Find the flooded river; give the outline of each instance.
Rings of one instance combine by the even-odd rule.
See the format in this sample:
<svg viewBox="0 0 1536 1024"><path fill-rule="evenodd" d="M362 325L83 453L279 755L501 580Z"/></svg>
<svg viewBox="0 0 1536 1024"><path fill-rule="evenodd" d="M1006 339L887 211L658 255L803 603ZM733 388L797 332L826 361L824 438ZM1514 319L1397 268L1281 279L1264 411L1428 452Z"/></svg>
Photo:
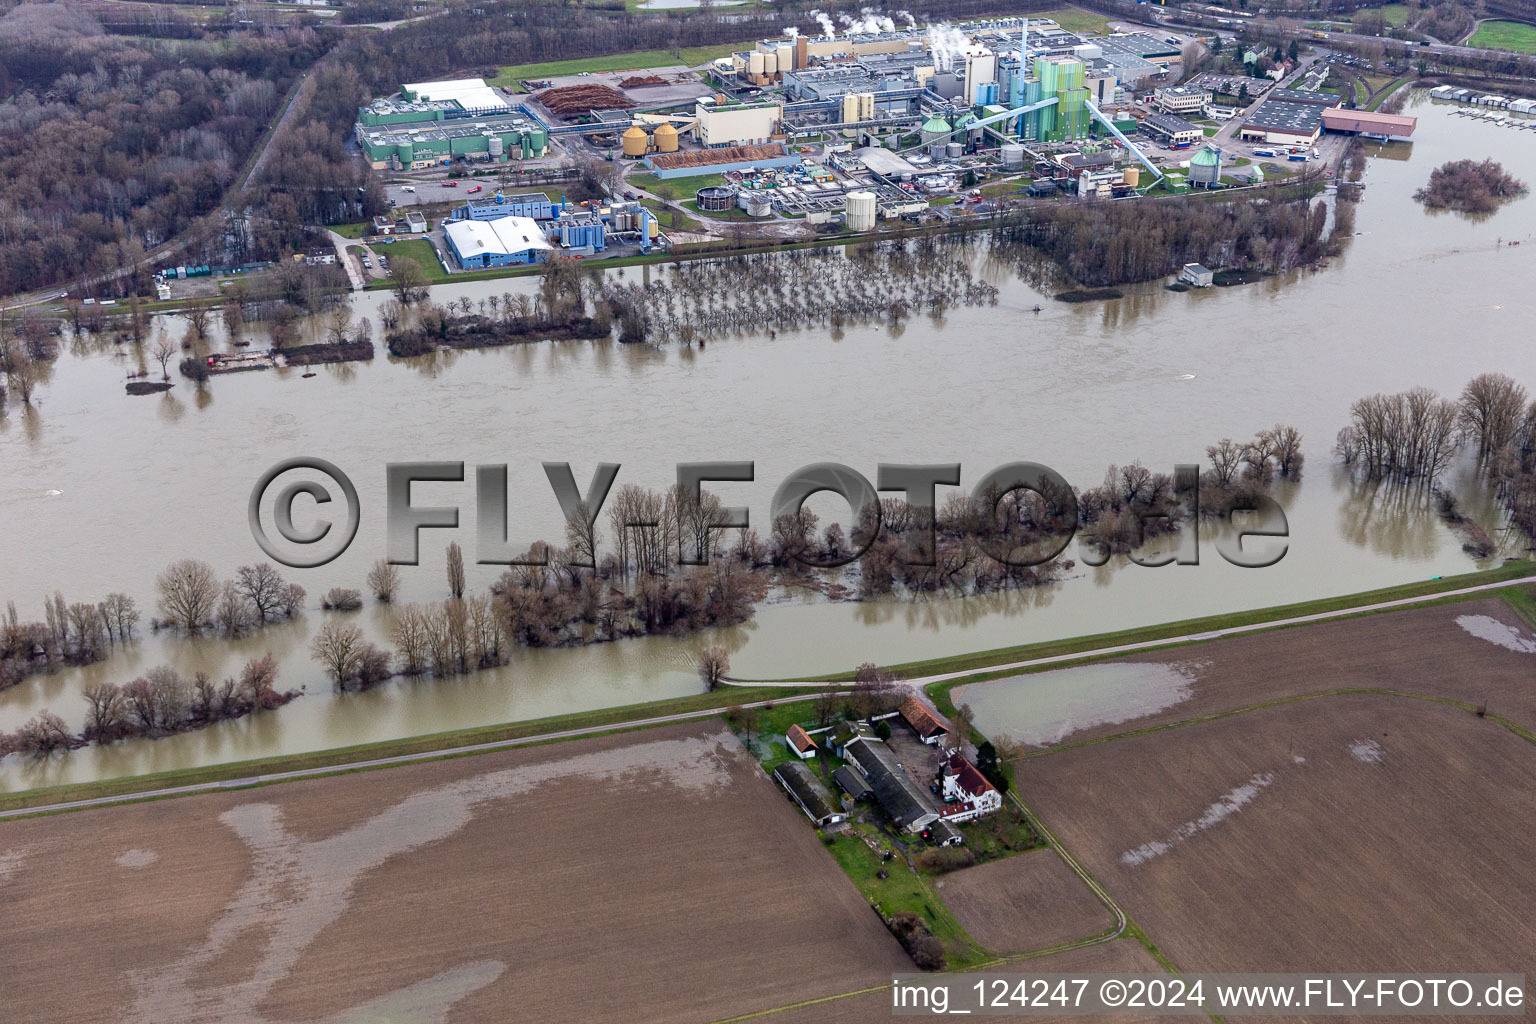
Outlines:
<svg viewBox="0 0 1536 1024"><path fill-rule="evenodd" d="M583 487L597 461L622 463L618 482L665 488L678 461L755 460L757 482L716 486L728 504L746 505L764 534L774 487L794 468L816 461L844 462L874 479L877 462L962 462L966 487L991 467L1022 458L1050 464L1078 486L1095 485L1107 464L1139 460L1161 470L1202 459L1205 445L1286 421L1306 435L1304 482L1283 492L1292 535L1288 556L1269 570L1237 570L1207 546L1200 567L1078 569L1066 583L1039 592L960 600L863 604L786 599L760 607L754 621L720 635L635 640L578 650L516 651L508 667L465 678L393 683L369 694L334 695L304 649L323 612L235 642L153 637L103 665L33 679L0 695L0 730L13 728L46 706L81 724L80 689L94 680L125 681L154 663L227 674L248 656L270 651L281 661L281 684L308 692L279 712L171 739L82 751L48 763L0 762L0 787L22 787L348 744L696 692L691 653L714 642L731 648L733 672L750 678L843 671L864 660L890 663L1368 589L1477 567L1433 516L1386 509L1331 467L1332 439L1360 395L1426 384L1452 394L1474 373L1501 369L1534 384L1528 337L1536 318L1536 200L1521 199L1485 222L1423 212L1410 195L1446 159L1492 156L1528 180L1536 166L1536 136L1449 116L1450 108L1417 102L1418 140L1374 155L1352 246L1328 268L1242 287L1173 294L1152 283L1113 303L1066 306L1002 273L1000 304L886 326L731 337L698 351L569 342L397 361L382 356L365 365L221 376L200 391L183 380L167 395L125 398L126 357L66 350L30 412L12 402L0 422L0 599L15 598L25 618L40 618L44 593L91 601L121 589L152 612L154 575L177 557L205 558L223 574L262 557L248 529L245 506L258 474L280 459L307 454L331 460L358 484L362 525L347 554L324 568L289 572L315 599L332 585L361 588L368 564L384 554L384 464L417 459L509 464L511 540L558 539L561 517L539 463L568 460ZM456 538L474 559L473 483L417 485L416 504L459 504L462 529L423 533L421 566L404 569L405 601L446 597L442 547ZM532 289L526 280L439 287L438 300ZM382 639L389 611L371 606L352 619ZM483 589L497 570L471 566L471 586ZM378 293L356 304L377 323Z"/></svg>

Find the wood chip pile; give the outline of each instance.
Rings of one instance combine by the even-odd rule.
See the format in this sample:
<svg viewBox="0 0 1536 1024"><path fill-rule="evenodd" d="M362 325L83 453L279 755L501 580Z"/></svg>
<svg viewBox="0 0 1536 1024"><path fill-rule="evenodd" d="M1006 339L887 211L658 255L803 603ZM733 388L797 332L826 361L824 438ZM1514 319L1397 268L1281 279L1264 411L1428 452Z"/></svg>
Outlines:
<svg viewBox="0 0 1536 1024"><path fill-rule="evenodd" d="M625 109L635 106L620 92L605 85L591 84L547 89L536 94L536 98L555 115L563 119L591 113L594 109Z"/></svg>

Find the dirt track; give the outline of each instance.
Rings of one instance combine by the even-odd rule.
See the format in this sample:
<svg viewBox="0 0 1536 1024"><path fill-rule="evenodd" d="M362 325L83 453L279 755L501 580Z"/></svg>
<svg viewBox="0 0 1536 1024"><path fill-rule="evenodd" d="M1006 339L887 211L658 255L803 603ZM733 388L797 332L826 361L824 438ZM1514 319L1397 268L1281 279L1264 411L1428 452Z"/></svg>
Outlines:
<svg viewBox="0 0 1536 1024"><path fill-rule="evenodd" d="M0 900L9 1007L47 1007L50 1021L353 1021L359 1013L415 1021L508 1020L581 1021L709 1020L884 982L911 963L821 845L806 821L713 720L598 739L219 794L12 822L0 827Z"/></svg>

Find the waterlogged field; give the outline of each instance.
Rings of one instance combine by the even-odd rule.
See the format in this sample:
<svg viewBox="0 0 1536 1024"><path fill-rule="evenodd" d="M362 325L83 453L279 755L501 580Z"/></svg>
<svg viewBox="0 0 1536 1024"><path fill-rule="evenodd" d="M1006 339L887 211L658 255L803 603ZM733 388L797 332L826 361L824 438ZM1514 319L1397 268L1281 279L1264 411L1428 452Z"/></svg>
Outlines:
<svg viewBox="0 0 1536 1024"><path fill-rule="evenodd" d="M1198 645L1202 665L1185 698L1132 722L1095 724L1067 734L1060 748L1032 751L1014 761L1015 789L1178 968L1189 971L1410 970L1523 971L1536 953L1536 899L1522 866L1536 855L1536 835L1527 826L1536 805L1536 643L1529 625L1499 601L1488 599L1288 629ZM1134 658L1120 663L1155 670L1158 659ZM1024 698L1029 677L1002 683ZM977 724L994 735L1001 725L995 713Z"/></svg>
<svg viewBox="0 0 1536 1024"><path fill-rule="evenodd" d="M1248 706L1337 690L1365 688L1406 692L1477 705L1536 729L1536 639L1529 624L1499 598L1491 597L1260 633L1072 667L956 687L950 694L955 703L970 703L981 731L1035 748L1086 742L1128 731L1158 727Z"/></svg>
<svg viewBox="0 0 1536 1024"><path fill-rule="evenodd" d="M50 1021L188 1022L193 1021L704 1021L878 985L912 963L818 841L810 825L717 721L520 751L10 823L0 830L0 910L6 923L6 1007L45 1007Z"/></svg>

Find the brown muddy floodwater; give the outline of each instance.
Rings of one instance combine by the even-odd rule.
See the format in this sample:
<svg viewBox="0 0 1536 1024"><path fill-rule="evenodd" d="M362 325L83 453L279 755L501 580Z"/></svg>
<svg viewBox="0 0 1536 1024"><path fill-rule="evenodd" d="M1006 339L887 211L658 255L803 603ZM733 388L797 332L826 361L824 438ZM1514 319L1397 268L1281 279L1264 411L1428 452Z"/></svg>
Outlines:
<svg viewBox="0 0 1536 1024"><path fill-rule="evenodd" d="M46 706L80 727L82 688L95 680L125 681L154 663L224 674L266 650L280 659L284 687L306 686L307 696L274 713L183 736L76 752L53 761L0 763L0 788L18 788L314 749L695 693L692 653L711 643L729 647L735 674L762 679L845 670L864 660L892 663L1361 590L1477 568L1428 511L1386 508L1332 467L1329 451L1355 397L1427 384L1452 395L1475 373L1500 369L1536 386L1528 338L1536 321L1536 200L1522 198L1485 222L1425 213L1410 196L1445 159L1491 156L1525 179L1536 165L1536 134L1474 123L1420 100L1417 140L1373 156L1353 244L1331 267L1247 286L1174 294L1154 282L1113 303L1064 306L998 269L999 305L833 335L820 329L731 337L699 350L569 342L323 369L306 381L296 371L238 374L140 399L122 393L129 359L107 352L65 351L32 411L10 405L0 423L0 598L15 598L25 618L41 618L41 597L60 589L71 602L125 590L152 611L154 575L177 557L206 558L223 574L262 557L247 526L245 503L260 472L290 455L321 456L350 474L361 493L362 527L346 555L326 567L289 573L315 599L331 586L362 587L367 565L384 553L384 465L413 459L509 464L511 539L559 538L560 517L539 462L570 461L583 487L597 461L622 463L618 482L665 488L680 461L755 459L757 482L716 486L729 504L747 505L764 533L773 489L792 469L816 461L844 462L873 479L877 462L961 462L966 487L995 465L1023 458L1050 464L1078 486L1095 485L1107 464L1138 460L1160 469L1201 460L1207 443L1287 421L1306 435L1305 480L1282 493L1293 536L1287 556L1273 568L1246 571L1225 564L1207 544L1199 567L1080 569L1066 583L1036 592L964 600L832 604L795 598L764 605L745 627L684 638L649 638L576 650L516 651L508 667L465 678L394 682L368 694L334 695L304 649L325 612L233 642L148 636L128 653L93 667L33 679L0 695L0 730L13 728ZM445 597L442 548L456 538L474 558L474 492L469 483L418 485L417 504L459 504L461 529L424 533L422 566L404 569L406 601ZM437 288L438 301L532 288L511 280ZM371 606L353 618L376 638L387 632L389 610ZM1474 493L1471 507L1488 528L1498 525L1492 506ZM382 296L370 292L356 308L373 319ZM487 586L496 571L472 566L471 586Z"/></svg>

